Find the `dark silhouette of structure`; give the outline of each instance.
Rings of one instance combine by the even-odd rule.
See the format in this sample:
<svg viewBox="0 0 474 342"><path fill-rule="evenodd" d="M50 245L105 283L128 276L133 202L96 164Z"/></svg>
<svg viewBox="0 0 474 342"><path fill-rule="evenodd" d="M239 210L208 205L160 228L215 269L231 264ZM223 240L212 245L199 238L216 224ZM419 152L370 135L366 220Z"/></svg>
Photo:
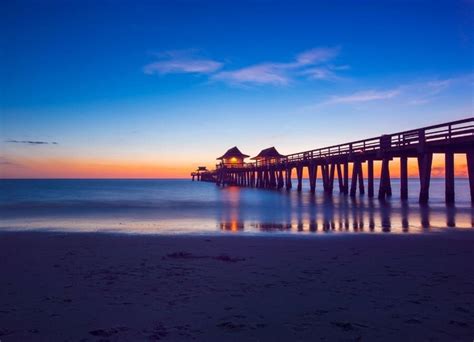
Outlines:
<svg viewBox="0 0 474 342"><path fill-rule="evenodd" d="M208 178L209 176L209 180L212 180L212 173L207 170L206 166L198 166L197 170L191 173L192 179L193 182L195 179L195 177L197 181L203 180L204 181L207 175Z"/></svg>
<svg viewBox="0 0 474 342"><path fill-rule="evenodd" d="M222 156L216 159L223 161L214 170L209 172L209 179L220 186L232 185L274 189L292 189L292 172L296 169L297 190L302 191L303 168L307 168L311 192L315 192L317 175L320 171L324 192L332 194L336 173L340 193L355 196L358 190L361 195L365 194L364 177L362 164L367 162L367 196L375 197L374 180L374 161L381 161L381 171L378 198L382 200L392 195L389 163L395 158L400 158L400 189L401 199L408 199L408 158L416 158L418 162L420 184L419 203L428 203L433 153L440 153L445 155L445 197L447 203L453 203L455 198L454 187L454 154L466 154L471 197L474 204L474 118L460 120L392 134L286 155L279 154L274 147L263 150L254 158L255 162L245 163L244 159L248 156L240 152L237 147L230 149ZM352 162L352 174L349 176L349 166Z"/></svg>

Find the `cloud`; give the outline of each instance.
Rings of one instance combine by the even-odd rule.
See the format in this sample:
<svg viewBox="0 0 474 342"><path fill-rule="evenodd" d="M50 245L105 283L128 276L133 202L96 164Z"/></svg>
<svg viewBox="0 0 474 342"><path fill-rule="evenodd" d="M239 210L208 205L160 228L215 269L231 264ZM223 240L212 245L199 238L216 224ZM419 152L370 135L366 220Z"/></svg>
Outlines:
<svg viewBox="0 0 474 342"><path fill-rule="evenodd" d="M443 80L439 80L427 82L426 87L429 91L430 95L435 95L439 93L447 88L452 84L453 80L451 79L447 79Z"/></svg>
<svg viewBox="0 0 474 342"><path fill-rule="evenodd" d="M3 157L0 157L0 166L5 165L13 165L16 164L7 159Z"/></svg>
<svg viewBox="0 0 474 342"><path fill-rule="evenodd" d="M361 91L348 95L338 96L334 96L329 99L326 103L333 103L331 104L340 103L347 103L364 102L382 100L394 98L400 94L400 90L396 89L390 90L382 90L384 91L377 90L373 90Z"/></svg>
<svg viewBox="0 0 474 342"><path fill-rule="evenodd" d="M340 48L321 47L305 51L297 55L294 60L286 63L269 62L256 64L233 70L223 70L211 76L211 79L226 82L234 85L237 84L272 85L281 86L288 85L299 76L305 76L309 79L316 80L338 80L339 78L334 71L347 69L347 66L343 66L321 65L324 63L335 58L339 54Z"/></svg>
<svg viewBox="0 0 474 342"><path fill-rule="evenodd" d="M55 142L38 141L22 140L13 140L9 139L11 140L5 140L5 142L10 143L24 144L35 145L44 145L51 144L56 145L59 143Z"/></svg>
<svg viewBox="0 0 474 342"><path fill-rule="evenodd" d="M474 74L470 73L470 74L456 76L451 78L430 80L422 82L417 82L400 86L400 90L405 94L407 103L413 105L420 105L432 102L441 94L445 92L449 89L453 90L453 88L464 89L472 89L473 86Z"/></svg>
<svg viewBox="0 0 474 342"><path fill-rule="evenodd" d="M270 64L264 64L256 65L232 71L224 71L217 74L212 77L215 80L225 81L234 84L246 84L250 83L254 84L287 85L290 81L290 77L285 73L284 68L278 65L268 63Z"/></svg>
<svg viewBox="0 0 474 342"><path fill-rule="evenodd" d="M158 74L162 75L169 74L178 74L182 73L201 74L210 74L222 68L223 63L213 60L194 56L194 50L185 50L181 51L169 51L156 54L159 60L151 63L144 66L143 71L147 75Z"/></svg>
<svg viewBox="0 0 474 342"><path fill-rule="evenodd" d="M328 67L314 67L316 68L311 68L304 70L303 74L307 75L309 79L318 80L330 80L334 81L339 80L342 78L338 76L337 76L335 72Z"/></svg>
<svg viewBox="0 0 474 342"><path fill-rule="evenodd" d="M5 157L0 156L0 167L4 166L5 167L23 167L23 165L13 161Z"/></svg>
<svg viewBox="0 0 474 342"><path fill-rule="evenodd" d="M306 65L313 65L328 61L334 58L338 55L340 51L340 47L336 47L330 48L327 47L323 48L315 48L301 53L297 55L296 60L297 64L301 66Z"/></svg>
<svg viewBox="0 0 474 342"><path fill-rule="evenodd" d="M409 94L408 104L415 105L420 105L428 103L432 101L437 95L441 93L448 88L458 80L454 79L448 79L431 81L413 84L409 84L401 87L407 94Z"/></svg>
<svg viewBox="0 0 474 342"><path fill-rule="evenodd" d="M443 79L432 79L401 84L388 89L373 89L357 91L346 94L339 94L331 96L316 103L303 106L299 109L302 111L311 111L328 105L349 104L355 104L365 102L391 100L396 99L397 104L420 105L426 104L436 99L438 95L445 93L453 88L457 87L460 89L472 89L474 78L474 74L469 74ZM329 78L335 76L331 74L332 69L326 69L323 67L308 68L304 72L311 77L320 78Z"/></svg>
<svg viewBox="0 0 474 342"><path fill-rule="evenodd" d="M312 80L329 80L334 81L340 79L334 71L347 70L348 66L323 65L337 57L340 51L340 47L318 47L300 53L295 56L293 60L285 63L269 62L262 62L236 69L224 69L224 64L218 61L197 56L197 50L183 50L165 51L154 55L158 60L148 64L143 67L143 72L148 75L159 74L157 75L176 74L198 74L209 75L211 80L225 82L234 85L266 85L283 86L287 85L297 78L302 76Z"/></svg>
<svg viewBox="0 0 474 342"><path fill-rule="evenodd" d="M206 74L211 73L216 71L222 67L222 63L217 62L212 60L207 60L203 59L199 60L177 60L161 61L148 64L144 68L144 73L149 75L154 74L186 73Z"/></svg>

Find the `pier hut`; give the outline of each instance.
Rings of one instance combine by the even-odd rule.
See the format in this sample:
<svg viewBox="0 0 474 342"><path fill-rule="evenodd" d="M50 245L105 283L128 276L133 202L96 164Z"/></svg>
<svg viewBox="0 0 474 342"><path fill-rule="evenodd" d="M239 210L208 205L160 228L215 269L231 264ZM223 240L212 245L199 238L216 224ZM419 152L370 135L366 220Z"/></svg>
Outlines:
<svg viewBox="0 0 474 342"><path fill-rule="evenodd" d="M193 182L195 179L195 177L198 181L203 180L203 176L210 174L211 173L207 170L206 166L199 166L195 171L191 173L192 179Z"/></svg>
<svg viewBox="0 0 474 342"><path fill-rule="evenodd" d="M244 165L244 160L250 156L245 154L244 154L235 146L228 150L221 156L216 159L221 161L222 165L228 168L236 168L243 167Z"/></svg>
<svg viewBox="0 0 474 342"><path fill-rule="evenodd" d="M284 184L283 174L282 170L278 170L275 166L282 162L282 160L285 156L281 154L277 151L275 147L272 147L261 150L259 154L251 159L256 161L255 166L261 169L257 171L256 182L256 187L275 187L282 188Z"/></svg>
<svg viewBox="0 0 474 342"><path fill-rule="evenodd" d="M282 158L286 157L277 151L275 147L271 147L261 150L259 154L251 159L256 161L257 166L260 165L268 165L277 164L281 162Z"/></svg>

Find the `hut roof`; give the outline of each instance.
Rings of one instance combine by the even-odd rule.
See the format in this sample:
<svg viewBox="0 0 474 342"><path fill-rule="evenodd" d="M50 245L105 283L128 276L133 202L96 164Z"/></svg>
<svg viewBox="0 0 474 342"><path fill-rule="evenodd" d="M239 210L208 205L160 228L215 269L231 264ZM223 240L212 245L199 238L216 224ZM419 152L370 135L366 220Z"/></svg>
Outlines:
<svg viewBox="0 0 474 342"><path fill-rule="evenodd" d="M221 157L217 158L217 160L224 159L228 159L233 157L238 158L246 158L250 156L245 154L244 154L235 146L225 152Z"/></svg>
<svg viewBox="0 0 474 342"><path fill-rule="evenodd" d="M286 157L277 151L275 147L269 147L271 148L264 149L256 156L252 158L251 159L255 160L263 158L279 158Z"/></svg>

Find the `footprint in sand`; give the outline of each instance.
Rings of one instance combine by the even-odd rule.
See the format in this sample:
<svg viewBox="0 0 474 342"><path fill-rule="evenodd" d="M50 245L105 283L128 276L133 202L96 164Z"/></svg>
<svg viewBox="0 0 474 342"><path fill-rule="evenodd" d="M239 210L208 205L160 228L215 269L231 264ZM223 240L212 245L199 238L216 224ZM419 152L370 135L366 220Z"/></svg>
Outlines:
<svg viewBox="0 0 474 342"><path fill-rule="evenodd" d="M420 320L416 319L409 319L404 321L406 322L404 323L413 324L421 324L422 322Z"/></svg>
<svg viewBox="0 0 474 342"><path fill-rule="evenodd" d="M449 323L449 324L458 326L459 327L469 327L469 324L465 322L453 320L452 319Z"/></svg>
<svg viewBox="0 0 474 342"><path fill-rule="evenodd" d="M126 327L118 327L116 328L104 329L100 329L89 331L89 334L98 337L110 337L121 332L127 331L130 329Z"/></svg>
<svg viewBox="0 0 474 342"><path fill-rule="evenodd" d="M13 331L9 329L1 329L0 327L0 336L6 336L11 334L15 331Z"/></svg>
<svg viewBox="0 0 474 342"><path fill-rule="evenodd" d="M241 330L245 328L245 324L238 324L228 321L224 322L223 322L216 325L217 327L232 331L236 331Z"/></svg>

